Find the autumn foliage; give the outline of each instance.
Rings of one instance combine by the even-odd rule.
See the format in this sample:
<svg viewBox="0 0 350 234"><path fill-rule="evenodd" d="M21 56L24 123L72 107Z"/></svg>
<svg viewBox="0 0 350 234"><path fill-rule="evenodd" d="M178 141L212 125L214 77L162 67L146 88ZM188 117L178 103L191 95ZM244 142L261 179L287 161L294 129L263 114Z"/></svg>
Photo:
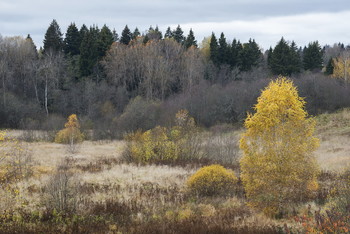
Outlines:
<svg viewBox="0 0 350 234"><path fill-rule="evenodd" d="M187 180L187 185L190 191L199 195L204 195L208 196L226 193L234 190L238 180L233 171L225 168L222 165L214 165L206 166L201 168Z"/></svg>
<svg viewBox="0 0 350 234"><path fill-rule="evenodd" d="M315 119L309 118L305 108L305 101L299 96L296 88L291 80L280 76L277 80L271 81L267 88L263 90L254 108L256 112L255 114L249 114L245 121L246 132L242 135L240 142L240 147L244 154L240 162L241 168L241 177L249 202L251 206L263 209L267 213L273 215L281 212L293 202L297 202L302 200L318 187L317 181L318 167L314 158L311 153L318 147L318 139L313 136L315 125Z"/></svg>
<svg viewBox="0 0 350 234"><path fill-rule="evenodd" d="M65 124L65 128L61 130L56 134L55 141L57 143L68 144L77 143L81 143L83 140L83 135L80 131L80 125L76 114L73 114L68 117L68 120Z"/></svg>
<svg viewBox="0 0 350 234"><path fill-rule="evenodd" d="M168 128L159 126L144 132L139 131L128 135L124 138L129 142L128 153L130 160L139 163L170 163L182 159L192 159L199 156L199 145L196 139L197 128L195 125L194 119L190 117L187 110L181 110L176 114L175 121L176 125L171 128Z"/></svg>

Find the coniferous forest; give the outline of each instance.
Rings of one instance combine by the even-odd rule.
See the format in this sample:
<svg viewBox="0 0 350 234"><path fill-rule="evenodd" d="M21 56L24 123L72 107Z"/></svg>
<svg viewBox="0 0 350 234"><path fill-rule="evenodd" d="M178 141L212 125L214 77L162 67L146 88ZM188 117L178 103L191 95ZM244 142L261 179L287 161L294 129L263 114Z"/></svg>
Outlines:
<svg viewBox="0 0 350 234"><path fill-rule="evenodd" d="M320 45L316 40L301 48L291 39L283 38L265 52L254 39L244 42L234 38L226 38L223 31L219 36L213 33L201 42L196 41L195 34L191 29L187 35L179 25L174 29L168 27L165 33L152 26L142 34L138 28L131 30L127 26L119 33L105 25L101 28L95 25L91 26L70 24L66 31L62 31L58 23L54 19L47 29L43 42L43 48L37 48L28 34L27 38L17 37L0 37L1 58L1 103L0 118L1 128L46 129L59 127L71 113L76 113L81 119L84 128L93 130L94 139L119 137L125 132L141 129L146 130L158 125L171 125L171 118L179 109L187 109L200 125L207 127L223 123L236 123L242 121L258 96L261 89L274 77L281 75L292 77L298 86L301 94L308 101L307 110L313 115L350 106L350 97L346 94L349 88L345 84L349 68L344 69L344 63L348 58L348 47L340 43L333 45Z"/></svg>

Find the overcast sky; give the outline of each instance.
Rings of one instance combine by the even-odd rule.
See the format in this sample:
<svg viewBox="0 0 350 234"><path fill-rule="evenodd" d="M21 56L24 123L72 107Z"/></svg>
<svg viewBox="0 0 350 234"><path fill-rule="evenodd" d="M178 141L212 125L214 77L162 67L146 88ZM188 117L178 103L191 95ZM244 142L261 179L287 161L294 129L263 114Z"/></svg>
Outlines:
<svg viewBox="0 0 350 234"><path fill-rule="evenodd" d="M68 26L71 22L75 22L79 28L83 23L89 26L94 24L101 27L105 24L111 29L115 28L119 35L127 23L132 32L136 26L142 32L148 29L150 25L154 26L158 25L163 34L169 25L173 30L179 23L187 36L191 27L199 43L213 32L218 36L223 31L228 40L235 38L245 42L252 38L264 49L274 46L282 36L287 40L296 42L298 46L303 46L312 41L318 40L322 45L340 42L350 45L350 0L329 0L325 1L307 0L194 0L126 0L122 1L114 0L60 0L56 1L42 0L0 0L0 34L4 36L31 35L38 47L42 45L44 35L52 19L56 19L61 28L62 33L65 33Z"/></svg>

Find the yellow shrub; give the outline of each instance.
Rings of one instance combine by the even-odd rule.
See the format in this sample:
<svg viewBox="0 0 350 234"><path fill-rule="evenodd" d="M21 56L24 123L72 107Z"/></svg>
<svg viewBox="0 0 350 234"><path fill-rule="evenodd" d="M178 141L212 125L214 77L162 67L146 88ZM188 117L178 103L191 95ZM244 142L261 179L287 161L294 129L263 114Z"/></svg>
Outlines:
<svg viewBox="0 0 350 234"><path fill-rule="evenodd" d="M237 178L232 170L226 169L223 166L215 164L217 165L212 165L200 168L197 172L190 177L187 182L187 185L191 192L201 195L209 196L218 194L222 194L225 192L230 192L234 189L238 179Z"/></svg>
<svg viewBox="0 0 350 234"><path fill-rule="evenodd" d="M77 116L74 114L73 114L68 117L68 122L65 124L65 128L61 130L56 134L55 141L57 143L65 144L80 143L83 141L83 135L80 131L80 125L78 121Z"/></svg>
<svg viewBox="0 0 350 234"><path fill-rule="evenodd" d="M178 150L176 144L170 140L167 133L167 129L159 126L147 131L141 134L138 132L132 136L128 136L128 138L131 142L130 150L131 156L135 161L143 163L152 162L160 162L173 161L177 159L178 155Z"/></svg>

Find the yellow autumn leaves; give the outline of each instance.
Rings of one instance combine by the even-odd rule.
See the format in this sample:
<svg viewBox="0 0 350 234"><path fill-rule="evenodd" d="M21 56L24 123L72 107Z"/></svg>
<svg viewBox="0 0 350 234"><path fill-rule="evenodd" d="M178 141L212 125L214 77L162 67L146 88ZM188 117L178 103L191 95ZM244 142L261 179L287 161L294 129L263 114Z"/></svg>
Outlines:
<svg viewBox="0 0 350 234"><path fill-rule="evenodd" d="M305 110L305 101L299 97L297 90L292 81L284 77L280 77L276 80L271 82L258 99L255 109L256 113L248 116L245 122L246 131L242 136L240 142L240 147L243 151L243 156L240 162L241 170L241 177L248 198L252 206L264 209L268 213L275 214L286 208L292 202L298 202L308 194L312 190L317 189L317 181L318 167L314 158L311 153L318 147L318 139L313 136L315 126L315 122L313 118L307 118L308 114Z"/></svg>

